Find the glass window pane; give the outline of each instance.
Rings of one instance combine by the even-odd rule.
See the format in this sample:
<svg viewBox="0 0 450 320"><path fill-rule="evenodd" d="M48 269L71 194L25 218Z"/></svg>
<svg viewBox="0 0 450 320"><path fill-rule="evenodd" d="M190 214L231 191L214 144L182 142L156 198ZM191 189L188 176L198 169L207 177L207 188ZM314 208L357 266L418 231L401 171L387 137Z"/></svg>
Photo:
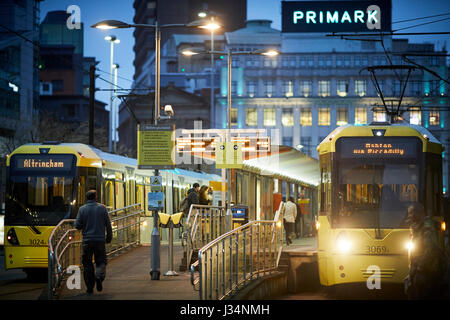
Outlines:
<svg viewBox="0 0 450 320"><path fill-rule="evenodd" d="M330 94L330 81L318 81L318 95L324 97L329 96Z"/></svg>
<svg viewBox="0 0 450 320"><path fill-rule="evenodd" d="M410 123L413 124L417 125L421 125L421 113L420 108L411 108L411 109L409 113L410 117Z"/></svg>
<svg viewBox="0 0 450 320"><path fill-rule="evenodd" d="M319 126L329 126L330 124L330 108L319 108L319 118L318 122Z"/></svg>
<svg viewBox="0 0 450 320"><path fill-rule="evenodd" d="M300 112L300 124L303 126L312 126L312 112L311 108L302 108Z"/></svg>
<svg viewBox="0 0 450 320"><path fill-rule="evenodd" d="M276 116L275 109L273 108L265 108L264 111L264 126L275 126L276 124Z"/></svg>
<svg viewBox="0 0 450 320"><path fill-rule="evenodd" d="M306 97L310 96L312 91L312 82L309 80L304 80L300 81L300 95Z"/></svg>
<svg viewBox="0 0 450 320"><path fill-rule="evenodd" d="M294 125L293 116L293 110L291 109L284 109L282 113L282 122L283 126L292 126Z"/></svg>
<svg viewBox="0 0 450 320"><path fill-rule="evenodd" d="M362 107L359 107L355 108L355 124L366 124L367 122L367 113L366 108Z"/></svg>
<svg viewBox="0 0 450 320"><path fill-rule="evenodd" d="M349 84L347 80L338 80L337 83L337 94L342 97L343 97L347 96L348 92Z"/></svg>
<svg viewBox="0 0 450 320"><path fill-rule="evenodd" d="M346 108L338 108L337 111L337 125L340 126L348 124L348 109Z"/></svg>
<svg viewBox="0 0 450 320"><path fill-rule="evenodd" d="M246 126L257 126L257 112L256 108L247 108L246 111Z"/></svg>

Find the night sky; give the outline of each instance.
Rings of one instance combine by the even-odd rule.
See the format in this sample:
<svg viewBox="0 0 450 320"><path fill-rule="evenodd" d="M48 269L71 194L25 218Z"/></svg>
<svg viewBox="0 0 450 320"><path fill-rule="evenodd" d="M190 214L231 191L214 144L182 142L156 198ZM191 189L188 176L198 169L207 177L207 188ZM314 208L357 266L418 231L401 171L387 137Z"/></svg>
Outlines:
<svg viewBox="0 0 450 320"><path fill-rule="evenodd" d="M109 73L110 53L109 44L103 38L108 34L114 34L120 39L121 43L116 45L114 50L115 62L120 64L118 85L123 88L131 88L134 71L133 63L134 57L133 47L134 43L133 29L111 30L106 31L90 28L91 25L102 20L114 19L132 23L134 14L133 0L122 0L118 1L104 0L46 0L41 3L41 21L45 18L46 12L56 10L66 10L69 5L76 4L81 8L81 20L84 24L84 56L95 56L100 62L97 68ZM435 15L450 12L450 0L392 0L393 4L392 22L394 30L404 27L445 18L449 19L444 21L405 30L402 32L437 32L450 31L450 22L450 16L439 17L403 23L394 23L398 21L414 18ZM272 27L281 30L281 0L248 0L247 19L268 19L273 21ZM446 41L450 39L450 35L441 35L439 36L409 36L410 41L419 42L432 42L438 45L437 49L442 49ZM109 93L105 92L96 93L96 98L107 103L109 99ZM98 79L96 85L99 88L109 89L109 84ZM100 72L99 76L109 80L109 74Z"/></svg>

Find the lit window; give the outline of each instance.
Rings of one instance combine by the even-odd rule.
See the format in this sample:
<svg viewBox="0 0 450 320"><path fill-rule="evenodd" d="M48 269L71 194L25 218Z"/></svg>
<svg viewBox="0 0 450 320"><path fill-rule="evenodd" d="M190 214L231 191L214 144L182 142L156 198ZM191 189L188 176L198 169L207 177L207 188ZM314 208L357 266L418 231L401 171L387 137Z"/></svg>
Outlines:
<svg viewBox="0 0 450 320"><path fill-rule="evenodd" d="M349 85L347 80L338 80L337 83L337 94L342 97L343 97L347 96L348 92Z"/></svg>
<svg viewBox="0 0 450 320"><path fill-rule="evenodd" d="M283 87L282 85L283 94L284 96L289 97L293 96L293 81L289 80L285 80L284 82L283 80Z"/></svg>
<svg viewBox="0 0 450 320"><path fill-rule="evenodd" d="M330 108L319 108L319 114L318 125L321 126L329 126L330 124Z"/></svg>
<svg viewBox="0 0 450 320"><path fill-rule="evenodd" d="M312 91L312 82L308 80L302 80L304 81L300 81L300 95L306 97L310 96Z"/></svg>
<svg viewBox="0 0 450 320"><path fill-rule="evenodd" d="M269 80L268 81L264 81L265 93L268 97L271 97L273 95L274 89L273 81Z"/></svg>
<svg viewBox="0 0 450 320"><path fill-rule="evenodd" d="M289 127L294 125L293 116L293 110L291 109L284 109L282 112L282 122L283 126Z"/></svg>
<svg viewBox="0 0 450 320"><path fill-rule="evenodd" d="M373 113L373 121L376 122L386 122L387 120L386 113L385 111L380 109L375 109Z"/></svg>
<svg viewBox="0 0 450 320"><path fill-rule="evenodd" d="M367 82L364 80L355 80L355 94L359 96L365 96L367 93Z"/></svg>
<svg viewBox="0 0 450 320"><path fill-rule="evenodd" d="M421 125L421 113L420 108L411 108L409 113L410 117L410 124Z"/></svg>
<svg viewBox="0 0 450 320"><path fill-rule="evenodd" d="M435 108L431 108L429 114L429 125L433 126L437 126L440 125L439 109Z"/></svg>
<svg viewBox="0 0 450 320"><path fill-rule="evenodd" d="M340 126L348 124L348 109L346 108L338 108L337 111L337 120L336 124L339 126Z"/></svg>
<svg viewBox="0 0 450 320"><path fill-rule="evenodd" d="M257 126L257 112L256 108L247 108L246 111L246 126Z"/></svg>
<svg viewBox="0 0 450 320"><path fill-rule="evenodd" d="M309 108L302 108L300 112L300 124L303 126L312 126L312 109L308 107Z"/></svg>
<svg viewBox="0 0 450 320"><path fill-rule="evenodd" d="M330 81L318 81L318 95L324 97L329 96L330 94Z"/></svg>
<svg viewBox="0 0 450 320"><path fill-rule="evenodd" d="M237 108L231 108L231 126L237 126L238 110Z"/></svg>
<svg viewBox="0 0 450 320"><path fill-rule="evenodd" d="M274 108L265 108L264 111L264 126L275 126L276 124L276 113Z"/></svg>
<svg viewBox="0 0 450 320"><path fill-rule="evenodd" d="M357 107L356 109L355 107L355 124L366 124L367 122L367 113L366 108L361 107Z"/></svg>
<svg viewBox="0 0 450 320"><path fill-rule="evenodd" d="M247 81L247 92L248 96L253 97L255 96L256 88L256 82L254 81Z"/></svg>

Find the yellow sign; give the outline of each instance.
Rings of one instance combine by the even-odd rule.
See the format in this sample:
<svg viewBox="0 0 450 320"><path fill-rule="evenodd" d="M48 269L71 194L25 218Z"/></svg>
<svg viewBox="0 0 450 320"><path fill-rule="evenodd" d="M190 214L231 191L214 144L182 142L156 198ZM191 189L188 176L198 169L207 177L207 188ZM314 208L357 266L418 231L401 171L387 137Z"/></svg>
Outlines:
<svg viewBox="0 0 450 320"><path fill-rule="evenodd" d="M216 160L216 168L238 168L238 169L243 167L242 144L238 142L221 142L216 144L215 156Z"/></svg>
<svg viewBox="0 0 450 320"><path fill-rule="evenodd" d="M173 168L175 163L174 144L174 132L173 127L164 127L147 126L138 129L137 136L138 143L137 150L138 169L169 169Z"/></svg>

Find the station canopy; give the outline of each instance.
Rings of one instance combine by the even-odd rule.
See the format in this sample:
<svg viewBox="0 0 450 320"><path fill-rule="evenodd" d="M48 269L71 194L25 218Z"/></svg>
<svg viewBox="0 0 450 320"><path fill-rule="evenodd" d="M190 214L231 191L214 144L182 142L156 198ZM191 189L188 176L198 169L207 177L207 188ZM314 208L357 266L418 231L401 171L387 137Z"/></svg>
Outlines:
<svg viewBox="0 0 450 320"><path fill-rule="evenodd" d="M293 148L287 146L271 145L270 152L262 153L249 153L245 152L243 158L243 168L238 170L251 172L262 175L270 176L274 178L308 187L318 187L320 179L319 161ZM210 154L202 153L204 154L194 153L197 158L202 156L214 161L214 153Z"/></svg>

